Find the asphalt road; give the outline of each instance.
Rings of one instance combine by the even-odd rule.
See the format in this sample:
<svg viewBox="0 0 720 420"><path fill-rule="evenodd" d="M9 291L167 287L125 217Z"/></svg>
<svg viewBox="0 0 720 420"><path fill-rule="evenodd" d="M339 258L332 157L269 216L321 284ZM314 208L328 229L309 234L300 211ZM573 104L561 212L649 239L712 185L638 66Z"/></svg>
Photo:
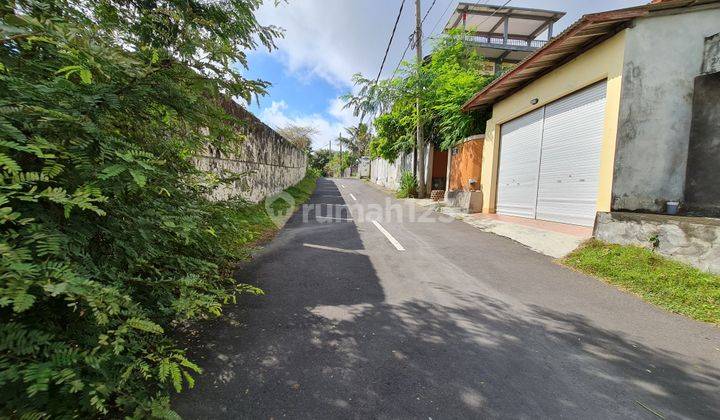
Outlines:
<svg viewBox="0 0 720 420"><path fill-rule="evenodd" d="M188 338L191 356L205 369L194 390L180 395L172 404L181 415L190 419L227 418L542 418L720 418L720 329L666 312L592 278L569 270L511 240L481 231L439 213L422 214L413 204L395 200L361 180L321 180L311 200L312 207L295 214L275 240L239 273L239 280L263 287L266 296L248 296L227 310L227 317L201 325Z"/></svg>

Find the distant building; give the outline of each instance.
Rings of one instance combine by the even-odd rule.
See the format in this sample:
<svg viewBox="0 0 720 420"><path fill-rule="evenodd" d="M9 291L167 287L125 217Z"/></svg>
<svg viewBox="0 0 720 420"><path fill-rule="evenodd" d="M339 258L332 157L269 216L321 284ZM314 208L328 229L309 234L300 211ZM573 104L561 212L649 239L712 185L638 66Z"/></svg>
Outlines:
<svg viewBox="0 0 720 420"><path fill-rule="evenodd" d="M553 35L553 24L565 15L565 12L508 6L482 5L471 3L459 3L445 27L445 32L461 29L467 34L466 39L489 63L488 72L498 74L510 68L544 45Z"/></svg>

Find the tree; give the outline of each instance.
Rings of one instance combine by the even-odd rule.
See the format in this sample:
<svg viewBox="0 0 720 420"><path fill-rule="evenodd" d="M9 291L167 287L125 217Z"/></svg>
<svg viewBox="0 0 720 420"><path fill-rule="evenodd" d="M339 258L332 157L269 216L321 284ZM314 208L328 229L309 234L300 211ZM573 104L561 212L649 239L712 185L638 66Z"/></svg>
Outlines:
<svg viewBox="0 0 720 420"><path fill-rule="evenodd" d="M281 128L277 128L277 132L282 136L288 140L294 145L300 149L306 151L306 153L310 153L313 137L318 134L318 130L316 128L308 126L302 126L290 123Z"/></svg>
<svg viewBox="0 0 720 420"><path fill-rule="evenodd" d="M373 139L368 125L364 123L359 123L358 126L349 127L345 128L348 137L339 136L337 140L340 144L344 145L349 152L355 157L358 158L365 155L368 151L369 142Z"/></svg>
<svg viewBox="0 0 720 420"><path fill-rule="evenodd" d="M362 74L358 73L353 75L352 80L358 91L357 94L349 93L340 97L345 101L344 109L352 108L354 117L360 116L362 121L365 116L374 117L375 115L385 113L392 105L395 98L393 90L389 88L393 81L385 80L381 80L376 83L374 80L366 79Z"/></svg>
<svg viewBox="0 0 720 420"><path fill-rule="evenodd" d="M319 149L321 150L312 151L309 156L309 167L319 172L322 176L326 176L328 174L327 169L329 163L332 157L332 152L326 149Z"/></svg>
<svg viewBox="0 0 720 420"><path fill-rule="evenodd" d="M494 78L483 73L484 61L472 48L467 46L458 32L441 37L437 42L432 54L421 66L406 62L401 65L398 78L380 81L373 89L367 86L368 80L359 75L354 79L363 84L357 95L346 95L347 105L358 111L375 109L379 111L373 122L377 135L371 142L369 148L372 156L394 160L399 152L407 152L413 149L417 122L421 120L427 140L443 149L448 149L469 135L483 132L485 122L489 116L482 112L463 113L461 108L465 101ZM422 114L418 115L414 101L419 97L422 104Z"/></svg>
<svg viewBox="0 0 720 420"><path fill-rule="evenodd" d="M217 183L196 169L192 159L208 142L219 148L233 148L242 138L235 129L240 124L219 105L227 96L249 100L265 91L268 82L245 79L235 63L246 65L246 51L263 44L270 49L279 30L259 25L254 16L260 0L174 1L17 0L0 5L0 279L0 383L3 401L0 417L21 418L174 417L169 408L169 391L192 387L199 368L188 359L169 331L183 321L220 315L223 304L234 300L236 293L259 290L233 281L230 268L239 255L237 239L248 235L248 229L233 217L246 205L239 200L215 203L206 198Z"/></svg>

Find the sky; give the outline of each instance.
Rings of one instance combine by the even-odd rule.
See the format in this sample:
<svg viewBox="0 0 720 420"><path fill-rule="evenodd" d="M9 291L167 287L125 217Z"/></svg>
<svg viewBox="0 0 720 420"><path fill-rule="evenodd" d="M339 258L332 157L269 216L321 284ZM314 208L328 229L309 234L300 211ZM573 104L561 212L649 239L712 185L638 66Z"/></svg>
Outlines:
<svg viewBox="0 0 720 420"><path fill-rule="evenodd" d="M247 77L261 79L272 83L268 94L249 106L250 111L271 127L277 128L292 124L314 127L317 131L312 145L315 150L326 147L347 127L358 123L351 110L344 109L340 96L353 90L351 76L358 72L373 78L378 71L402 0L293 0L281 1L267 0L256 15L262 25L274 25L284 29L284 37L276 42L278 48L270 52L260 49L248 53L249 69L244 72ZM584 14L640 5L649 1L625 0L511 0L509 6L527 7L563 11L567 14L553 26L556 35ZM381 77L389 77L397 66L408 42L408 36L415 30L414 0L405 0L405 6ZM436 0L423 25L424 36L439 34L459 0ZM434 0L421 0L423 17ZM505 0L479 0L479 4L503 4ZM431 45L427 40L423 52L427 54ZM406 54L406 59L414 58L414 50ZM333 150L338 146L333 142Z"/></svg>

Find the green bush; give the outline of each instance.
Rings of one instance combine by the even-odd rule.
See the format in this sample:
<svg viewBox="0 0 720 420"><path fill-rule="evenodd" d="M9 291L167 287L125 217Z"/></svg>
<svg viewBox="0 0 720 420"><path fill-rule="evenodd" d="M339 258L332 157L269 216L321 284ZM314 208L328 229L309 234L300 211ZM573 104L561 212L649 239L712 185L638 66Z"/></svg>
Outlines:
<svg viewBox="0 0 720 420"><path fill-rule="evenodd" d="M0 5L0 253L0 365L1 417L30 418L108 416L170 417L168 391L192 387L198 367L187 359L167 332L182 321L220 315L223 304L232 302L238 292L260 292L251 286L235 284L229 275L229 265L243 254L238 244L249 241L257 234L240 214L248 205L240 201L213 203L204 198L217 182L194 169L193 157L207 143L228 151L239 142L234 120L217 105L223 95L248 98L263 91L267 83L245 80L233 65L246 62L244 51L254 47L257 39L271 47L276 29L259 27L252 14L260 2L256 0L201 1L132 3L118 0L92 1L51 1L17 0Z"/></svg>
<svg viewBox="0 0 720 420"><path fill-rule="evenodd" d="M415 176L409 171L404 171L401 175L399 188L396 195L399 198L409 198L417 196L417 180Z"/></svg>

